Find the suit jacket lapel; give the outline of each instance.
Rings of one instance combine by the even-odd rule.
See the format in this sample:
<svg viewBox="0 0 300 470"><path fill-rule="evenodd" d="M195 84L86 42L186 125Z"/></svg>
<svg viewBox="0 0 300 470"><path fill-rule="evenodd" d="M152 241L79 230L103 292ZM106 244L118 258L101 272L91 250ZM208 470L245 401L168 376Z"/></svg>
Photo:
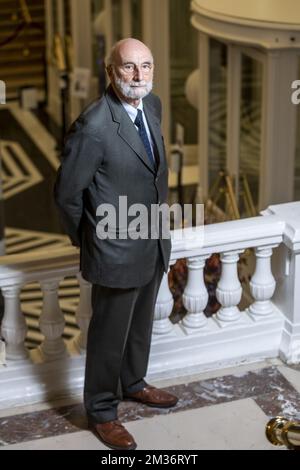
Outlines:
<svg viewBox="0 0 300 470"><path fill-rule="evenodd" d="M152 106L150 105L148 101L143 101L144 112L146 116L148 124L151 134L156 146L158 152L158 156L159 160L157 173L159 173L162 166L161 164L164 154L161 132L161 127L160 122L154 111Z"/></svg>
<svg viewBox="0 0 300 470"><path fill-rule="evenodd" d="M145 148L135 127L129 116L114 92L110 84L107 90L106 95L107 100L111 109L114 121L119 123L118 133L120 136L132 149L152 173L156 173L155 172L149 161Z"/></svg>

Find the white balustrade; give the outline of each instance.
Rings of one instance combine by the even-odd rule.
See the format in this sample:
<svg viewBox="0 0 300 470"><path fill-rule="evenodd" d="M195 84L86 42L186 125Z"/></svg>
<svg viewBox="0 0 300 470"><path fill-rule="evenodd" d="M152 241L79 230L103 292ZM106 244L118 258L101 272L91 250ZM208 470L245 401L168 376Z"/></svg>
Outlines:
<svg viewBox="0 0 300 470"><path fill-rule="evenodd" d="M77 277L80 287L80 296L78 305L76 310L75 317L80 330L79 334L74 338L74 344L78 351L82 354L86 349L87 337L88 329L92 313L91 296L92 285L88 282L82 277L81 272L77 273Z"/></svg>
<svg viewBox="0 0 300 470"><path fill-rule="evenodd" d="M24 315L22 313L20 303L20 297L21 285L17 284L13 286L2 287L2 292L4 299L4 315L2 323L1 334L5 341L6 359L14 361L22 360L27 358L28 354L24 344L27 331L27 327Z"/></svg>
<svg viewBox="0 0 300 470"><path fill-rule="evenodd" d="M182 327L188 332L202 328L207 324L207 318L203 311L207 304L209 296L204 281L204 270L205 262L208 256L201 256L187 259L188 275L188 280L183 295L183 303L187 311L187 313L183 319L182 323Z"/></svg>
<svg viewBox="0 0 300 470"><path fill-rule="evenodd" d="M217 313L216 318L218 320L225 323L236 321L241 318L241 313L237 306L241 300L242 292L241 284L238 277L237 264L239 258L239 254L243 251L235 251L231 252L222 253L220 258L222 263L222 269L221 278L218 284L216 292L216 296L221 306Z"/></svg>
<svg viewBox="0 0 300 470"><path fill-rule="evenodd" d="M174 301L172 294L169 287L168 278L168 273L164 273L158 294L155 307L153 329L153 335L166 335L172 332L173 328L172 324L169 318L171 314L173 309ZM173 262L171 265L175 263Z"/></svg>
<svg viewBox="0 0 300 470"><path fill-rule="evenodd" d="M149 367L150 379L170 376L222 367L248 360L280 357L290 363L300 362L299 320L300 304L299 288L300 264L300 202L272 206L265 212L265 216L208 225L204 227L204 236L196 233L194 238L172 239L171 266L179 259L187 258L188 278L182 299L188 315L175 326L170 320L174 302L168 283L168 275L164 274L159 290L154 314L153 335ZM0 365L0 408L8 403L18 404L25 389L26 399L35 401L47 398L49 391L68 393L82 390L85 361L83 356L91 313L91 287L79 274L79 251L72 247L46 252L0 257L0 283L5 303L1 334L5 341L7 366ZM46 338L40 347L41 355L32 350L28 356L24 343L26 335L26 323L20 307L20 290L22 285L39 281L44 295L39 327ZM72 341L63 342L64 319L58 301L58 290L60 279L77 275L80 285L80 298L75 317L81 333ZM208 300L203 274L205 260L213 253L220 253L222 265L222 274L215 293L222 307L214 317L206 319L203 312ZM242 288L238 276L237 264L241 252L250 247L256 250L256 267L249 285L254 301L247 310L249 316L238 310L242 294ZM272 249L280 245L272 257ZM271 270L271 256L274 275Z"/></svg>
<svg viewBox="0 0 300 470"><path fill-rule="evenodd" d="M274 294L276 283L271 270L271 262L272 250L276 245L264 247L258 247L255 249L256 259L256 267L255 272L250 281L250 288L252 296L255 300L249 308L250 315L255 319L267 316L273 313L273 306L270 300Z"/></svg>
<svg viewBox="0 0 300 470"><path fill-rule="evenodd" d="M40 331L44 334L45 338L40 347L43 357L47 360L53 360L63 356L66 354L66 350L62 335L64 330L65 322L64 317L59 305L58 294L59 283L63 279L59 278L49 280L40 282L41 287L43 294L43 306L40 318Z"/></svg>

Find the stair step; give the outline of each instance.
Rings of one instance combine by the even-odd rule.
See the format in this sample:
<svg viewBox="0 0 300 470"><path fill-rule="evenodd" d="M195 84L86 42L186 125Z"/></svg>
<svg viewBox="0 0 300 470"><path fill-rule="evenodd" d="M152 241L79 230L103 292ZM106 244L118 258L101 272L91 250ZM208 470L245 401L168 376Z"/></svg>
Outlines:
<svg viewBox="0 0 300 470"><path fill-rule="evenodd" d="M15 88L23 85L23 82L27 81L26 82L26 86L29 85L35 86L40 85L42 85L44 82L44 78L41 76L36 77L32 76L30 77L16 77L10 80L8 84L7 82L7 88L10 87L10 88L15 87Z"/></svg>
<svg viewBox="0 0 300 470"><path fill-rule="evenodd" d="M6 102L19 100L19 89L15 89L17 90L7 91L6 94ZM40 88L41 87L37 87L38 93L38 101L44 101L45 99L45 94L44 87Z"/></svg>
<svg viewBox="0 0 300 470"><path fill-rule="evenodd" d="M22 66L6 68L1 67L1 79L6 81L10 81L12 79L17 75L18 75L22 74L23 77L27 75L31 75L43 73L44 69L43 64L37 64L33 65L32 63L28 63L26 66Z"/></svg>
<svg viewBox="0 0 300 470"><path fill-rule="evenodd" d="M6 20L2 17L0 16L0 22L1 34L10 34L16 31L17 27L21 26L23 27L22 31L27 31L25 32L30 33L33 31L43 31L45 28L45 22L44 18L37 18L37 21L33 20L35 24L28 24L22 25L21 21L17 21L17 22L7 19ZM0 14L1 15L1 11Z"/></svg>
<svg viewBox="0 0 300 470"><path fill-rule="evenodd" d="M33 86L42 92L45 88L45 65L44 60L46 52L45 47L46 43L45 20L45 5L44 0L26 0L33 23L34 22L40 25L42 29L36 28L30 25L26 25L16 38L0 48L0 78L6 82L7 100L18 98L20 88L27 86ZM20 4L19 0L0 0L0 43L3 42L12 35L23 20ZM29 49L29 55L25 57L24 53L25 49ZM17 16L13 20L13 15Z"/></svg>
<svg viewBox="0 0 300 470"><path fill-rule="evenodd" d="M36 38L34 37L40 36L44 37L44 36L43 32L39 29L35 28L28 28L28 27L22 31L19 35L17 39L24 38L26 39L24 40L30 41L31 38ZM4 31L1 27L0 34L0 42L1 42L7 38L12 34L13 30L12 28L10 31Z"/></svg>
<svg viewBox="0 0 300 470"><path fill-rule="evenodd" d="M13 20L10 18L3 18L3 17L1 13L1 9L0 7L0 14L1 14L0 23L1 30L2 30L6 28L12 30L14 30L19 23L21 22L21 18L16 19L18 20ZM44 25L45 21L45 19L44 15L40 15L38 16L32 17L33 21L41 25Z"/></svg>
<svg viewBox="0 0 300 470"><path fill-rule="evenodd" d="M35 51L31 53L29 57L24 56L20 51L11 52L6 54L5 55L1 53L0 56L0 64L1 70L7 66L14 67L22 64L40 62L41 60L44 56L44 54L42 50L41 51L35 50Z"/></svg>
<svg viewBox="0 0 300 470"><path fill-rule="evenodd" d="M0 49L3 50L19 50L24 48L25 44L24 45L24 40L18 38L15 40L7 44ZM27 47L31 48L29 49L44 48L45 46L45 38L38 40L37 39L33 40L28 43Z"/></svg>
<svg viewBox="0 0 300 470"><path fill-rule="evenodd" d="M19 7L17 11L16 9L16 2L12 7L12 2L10 1L12 0L4 2L0 1L0 14L1 18L3 18L5 14L6 16L11 17L12 14L17 12L19 17L21 18L21 11ZM30 1L26 1L29 7L29 11L32 17L37 16L37 14L41 15L45 11L44 6L43 4L33 4L32 5Z"/></svg>

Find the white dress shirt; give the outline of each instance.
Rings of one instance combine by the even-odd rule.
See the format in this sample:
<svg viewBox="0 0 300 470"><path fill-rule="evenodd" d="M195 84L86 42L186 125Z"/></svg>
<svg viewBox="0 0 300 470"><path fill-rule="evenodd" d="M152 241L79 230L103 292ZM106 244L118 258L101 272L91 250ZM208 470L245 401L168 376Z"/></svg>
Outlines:
<svg viewBox="0 0 300 470"><path fill-rule="evenodd" d="M147 134L150 144L154 161L155 161L154 153L154 149L152 137L149 128L144 111L143 110L143 102L141 99L140 102L137 108L133 106L126 102L122 101L122 104L129 116L133 123L134 123L137 116L138 111L136 110L141 109L142 113L143 120ZM136 126L135 126L137 130L138 132L138 127Z"/></svg>

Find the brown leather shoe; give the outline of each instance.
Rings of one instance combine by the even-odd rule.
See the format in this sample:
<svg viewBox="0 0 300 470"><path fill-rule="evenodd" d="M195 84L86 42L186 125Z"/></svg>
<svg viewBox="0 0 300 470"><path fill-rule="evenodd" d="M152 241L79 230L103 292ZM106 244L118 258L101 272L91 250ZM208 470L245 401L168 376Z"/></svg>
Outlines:
<svg viewBox="0 0 300 470"><path fill-rule="evenodd" d="M178 403L178 398L170 393L149 385L148 385L140 391L132 394L124 394L124 398L140 402L146 405L154 407L165 408L174 406Z"/></svg>
<svg viewBox="0 0 300 470"><path fill-rule="evenodd" d="M133 437L125 428L119 420L114 420L109 422L101 423L89 423L89 427L98 439L108 447L115 450L132 450L136 449L137 445Z"/></svg>

